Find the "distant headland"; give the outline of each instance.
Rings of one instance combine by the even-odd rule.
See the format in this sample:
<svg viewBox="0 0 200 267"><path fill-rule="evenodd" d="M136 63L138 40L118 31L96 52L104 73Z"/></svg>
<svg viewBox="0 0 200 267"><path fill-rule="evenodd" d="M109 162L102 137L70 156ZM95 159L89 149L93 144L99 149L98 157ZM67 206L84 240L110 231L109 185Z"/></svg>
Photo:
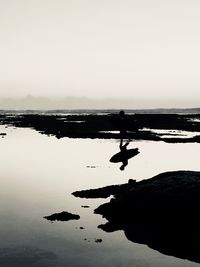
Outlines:
<svg viewBox="0 0 200 267"><path fill-rule="evenodd" d="M177 104L175 100L166 101L165 99L153 100L145 99L121 98L94 98L69 96L65 97L56 97L52 98L48 97L43 97L28 95L25 97L0 97L0 110L12 111L17 110L17 111L22 110L43 110L59 111L66 110L92 110L96 111L101 110L105 110L109 111L114 110L119 110L123 109L127 112L132 112L140 114L153 114L151 113L162 114L186 113L189 114L200 113L200 107L194 105L194 103L190 103L180 102Z"/></svg>

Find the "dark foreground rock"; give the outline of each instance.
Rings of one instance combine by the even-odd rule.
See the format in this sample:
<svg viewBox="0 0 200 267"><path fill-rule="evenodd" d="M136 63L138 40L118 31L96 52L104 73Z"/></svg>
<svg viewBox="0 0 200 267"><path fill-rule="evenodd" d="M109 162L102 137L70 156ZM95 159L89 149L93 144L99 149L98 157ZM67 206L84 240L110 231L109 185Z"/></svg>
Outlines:
<svg viewBox="0 0 200 267"><path fill-rule="evenodd" d="M97 197L103 195L103 189L106 195L114 195L110 202L102 205L95 210L95 213L100 214L109 221L105 224L98 227L107 232L119 230L123 230L127 238L131 241L147 245L151 248L161 252L161 253L193 261L200 263L200 220L199 216L200 206L200 172L184 171L178 171L176 172L169 172L160 174L150 179L141 181L136 183L129 182L128 184L107 187L95 190L89 190L75 193L74 196L85 197L89 197L91 191L92 198L96 194Z"/></svg>
<svg viewBox="0 0 200 267"><path fill-rule="evenodd" d="M114 195L125 192L129 189L130 185L128 184L125 184L121 185L115 185L103 187L104 188L93 189L78 191L72 193L75 197L86 198L107 198L112 195Z"/></svg>
<svg viewBox="0 0 200 267"><path fill-rule="evenodd" d="M64 211L60 213L56 213L49 216L45 216L44 218L50 221L63 221L76 220L80 219L80 216L78 215L72 214Z"/></svg>

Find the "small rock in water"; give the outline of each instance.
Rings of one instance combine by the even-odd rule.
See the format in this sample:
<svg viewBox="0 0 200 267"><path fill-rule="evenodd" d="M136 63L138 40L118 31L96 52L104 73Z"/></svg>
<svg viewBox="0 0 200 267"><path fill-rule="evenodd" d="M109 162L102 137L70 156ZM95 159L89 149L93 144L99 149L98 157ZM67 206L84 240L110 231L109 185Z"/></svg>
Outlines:
<svg viewBox="0 0 200 267"><path fill-rule="evenodd" d="M101 243L102 241L102 239L95 239L96 244L97 243Z"/></svg>
<svg viewBox="0 0 200 267"><path fill-rule="evenodd" d="M44 218L50 221L63 221L76 220L80 219L80 216L75 214L72 214L64 211L60 213L56 213L49 216L45 216Z"/></svg>
<svg viewBox="0 0 200 267"><path fill-rule="evenodd" d="M94 165L90 166L85 166L88 168L96 168L98 166L92 166Z"/></svg>
<svg viewBox="0 0 200 267"><path fill-rule="evenodd" d="M5 133L0 133L0 135L3 139L7 134Z"/></svg>

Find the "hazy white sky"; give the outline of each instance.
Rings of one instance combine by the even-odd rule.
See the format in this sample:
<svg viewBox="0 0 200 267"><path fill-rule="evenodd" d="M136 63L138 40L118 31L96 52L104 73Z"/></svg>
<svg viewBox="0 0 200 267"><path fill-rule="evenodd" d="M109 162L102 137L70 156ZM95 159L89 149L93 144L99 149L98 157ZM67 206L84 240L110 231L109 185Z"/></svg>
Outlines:
<svg viewBox="0 0 200 267"><path fill-rule="evenodd" d="M151 99L155 98L178 99L183 101L200 99L200 0L194 0L0 0L0 96L24 96L28 94L47 96L68 96L66 95L97 97L126 97L142 99L143 97Z"/></svg>

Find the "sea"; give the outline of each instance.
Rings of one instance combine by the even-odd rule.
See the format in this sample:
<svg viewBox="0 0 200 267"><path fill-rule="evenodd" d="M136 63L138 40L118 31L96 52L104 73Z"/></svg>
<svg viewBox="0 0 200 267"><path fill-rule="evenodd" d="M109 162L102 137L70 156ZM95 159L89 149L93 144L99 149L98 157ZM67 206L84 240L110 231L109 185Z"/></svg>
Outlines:
<svg viewBox="0 0 200 267"><path fill-rule="evenodd" d="M105 219L94 213L94 209L106 202L110 201L110 197L106 199L86 199L73 197L72 193L76 191L102 187L110 185L127 183L130 178L138 181L150 178L160 173L168 171L185 170L200 171L200 143L167 143L160 141L131 141L128 148L138 148L140 152L137 156L129 160L129 164L124 171L119 170L121 163L110 163L110 158L119 151L119 139L75 139L66 137L58 139L54 136L48 136L29 128L17 128L9 125L0 125L0 133L7 133L0 137L0 229L0 267L7 267L121 267L153 267L157 266L168 267L196 267L200 264L183 259L165 255L142 244L133 243L127 239L123 231L118 231L107 233L97 227L107 222ZM72 220L64 222L59 221L51 222L43 217L65 211L81 216L79 220ZM21 112L10 112L12 116ZM64 114L75 112L65 110Z"/></svg>

